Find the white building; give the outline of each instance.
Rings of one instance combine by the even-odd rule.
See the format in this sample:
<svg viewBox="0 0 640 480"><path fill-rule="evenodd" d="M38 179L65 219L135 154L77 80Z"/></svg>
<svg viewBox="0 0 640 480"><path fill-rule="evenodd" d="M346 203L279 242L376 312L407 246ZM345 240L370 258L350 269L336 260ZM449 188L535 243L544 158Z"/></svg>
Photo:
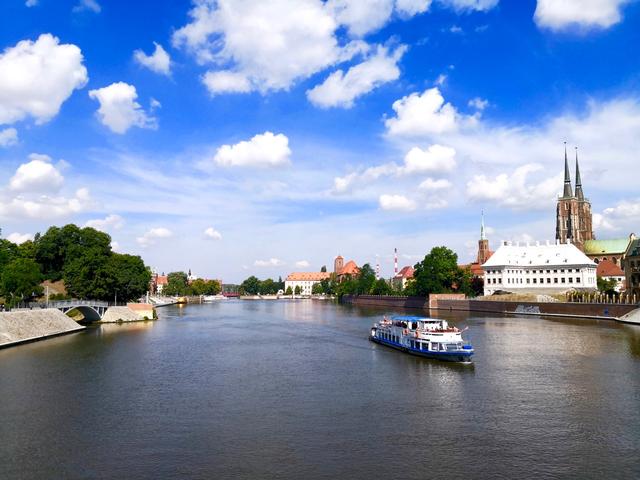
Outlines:
<svg viewBox="0 0 640 480"><path fill-rule="evenodd" d="M330 278L330 273L326 272L296 272L289 274L285 280L285 293L289 287L295 292L296 287L300 287L301 294L306 295L311 295L313 286L314 285Z"/></svg>
<svg viewBox="0 0 640 480"><path fill-rule="evenodd" d="M592 290L597 289L596 264L591 260L573 244L546 243L524 244L508 242L504 242L487 262L482 265L484 272L484 295L490 295L497 291L502 291L516 293L560 293L571 289Z"/></svg>

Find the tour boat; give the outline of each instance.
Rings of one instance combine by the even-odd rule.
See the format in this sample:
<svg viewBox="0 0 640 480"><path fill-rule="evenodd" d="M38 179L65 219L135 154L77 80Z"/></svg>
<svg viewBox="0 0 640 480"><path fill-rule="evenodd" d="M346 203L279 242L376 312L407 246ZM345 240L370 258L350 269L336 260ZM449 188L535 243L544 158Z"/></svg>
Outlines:
<svg viewBox="0 0 640 480"><path fill-rule="evenodd" d="M226 299L228 298L221 294L218 294L214 295L207 295L202 297L202 301L205 303L210 303L223 300L228 300Z"/></svg>
<svg viewBox="0 0 640 480"><path fill-rule="evenodd" d="M384 317L382 321L375 323L371 330L369 339L374 342L394 348L412 354L428 358L455 362L470 363L474 351L473 347L462 339L462 331L455 327L450 327L446 320L411 316L398 316L390 318Z"/></svg>

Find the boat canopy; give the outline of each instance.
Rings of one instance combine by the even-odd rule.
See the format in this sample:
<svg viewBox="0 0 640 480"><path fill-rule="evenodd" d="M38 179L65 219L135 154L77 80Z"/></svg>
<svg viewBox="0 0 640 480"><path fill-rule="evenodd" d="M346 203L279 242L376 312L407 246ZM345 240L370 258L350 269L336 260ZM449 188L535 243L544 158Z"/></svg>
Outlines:
<svg viewBox="0 0 640 480"><path fill-rule="evenodd" d="M416 321L425 322L439 322L442 320L425 317L411 316L394 316L390 318L392 319L391 320L401 321L412 322L418 322Z"/></svg>

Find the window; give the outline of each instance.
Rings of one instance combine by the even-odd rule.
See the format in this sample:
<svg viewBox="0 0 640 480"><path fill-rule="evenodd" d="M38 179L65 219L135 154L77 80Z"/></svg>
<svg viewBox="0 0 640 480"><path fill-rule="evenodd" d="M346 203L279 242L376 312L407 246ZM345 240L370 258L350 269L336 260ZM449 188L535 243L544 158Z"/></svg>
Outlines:
<svg viewBox="0 0 640 480"><path fill-rule="evenodd" d="M537 282L537 278L533 278L533 283L536 284Z"/></svg>
<svg viewBox="0 0 640 480"><path fill-rule="evenodd" d="M558 278L554 278L554 283L557 284L558 282Z"/></svg>
<svg viewBox="0 0 640 480"><path fill-rule="evenodd" d="M547 283L550 284L551 282L551 278L547 278Z"/></svg>
<svg viewBox="0 0 640 480"><path fill-rule="evenodd" d="M580 277L576 277L576 283L580 283L581 281Z"/></svg>
<svg viewBox="0 0 640 480"><path fill-rule="evenodd" d="M526 280L527 285L528 284L530 283L530 279L528 277Z"/></svg>
<svg viewBox="0 0 640 480"><path fill-rule="evenodd" d="M566 283L566 279L564 277L562 278L561 279L561 283Z"/></svg>
<svg viewBox="0 0 640 480"><path fill-rule="evenodd" d="M569 283L573 283L573 277L569 277L568 280Z"/></svg>

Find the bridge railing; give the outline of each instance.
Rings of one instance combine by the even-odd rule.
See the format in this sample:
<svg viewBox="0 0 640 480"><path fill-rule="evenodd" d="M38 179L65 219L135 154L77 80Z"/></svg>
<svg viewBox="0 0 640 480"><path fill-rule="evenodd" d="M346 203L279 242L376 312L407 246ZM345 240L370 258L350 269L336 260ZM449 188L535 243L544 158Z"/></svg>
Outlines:
<svg viewBox="0 0 640 480"><path fill-rule="evenodd" d="M28 308L68 308L85 306L92 307L107 307L112 306L117 304L110 302L96 300L66 300L62 301L50 301L48 304L44 302L31 302L28 304Z"/></svg>

